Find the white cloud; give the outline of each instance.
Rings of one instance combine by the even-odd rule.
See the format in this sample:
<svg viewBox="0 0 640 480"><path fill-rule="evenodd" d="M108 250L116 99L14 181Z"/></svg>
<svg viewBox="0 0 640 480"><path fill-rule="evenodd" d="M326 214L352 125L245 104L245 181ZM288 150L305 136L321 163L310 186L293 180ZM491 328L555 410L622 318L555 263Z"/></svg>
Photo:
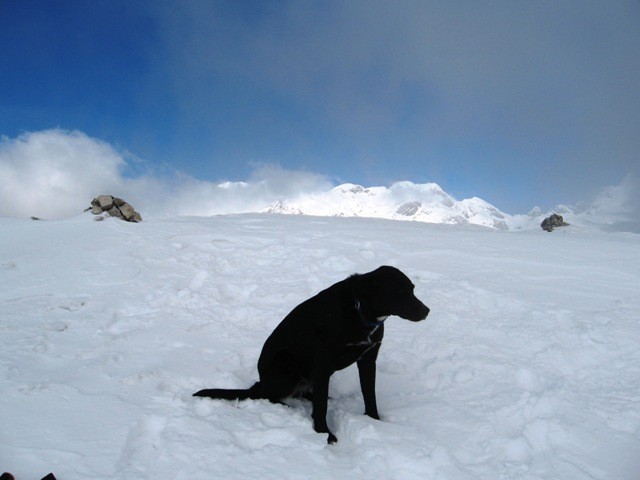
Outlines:
<svg viewBox="0 0 640 480"><path fill-rule="evenodd" d="M637 174L633 173L626 176L620 185L614 186L610 186L602 190L593 202L593 206L590 212L591 216L601 216L601 222L607 224L611 230L631 231L640 233L640 179Z"/></svg>
<svg viewBox="0 0 640 480"><path fill-rule="evenodd" d="M131 155L119 151L107 143L88 136L82 132L54 129L45 131L25 133L13 139L3 136L0 140L0 216L17 217L37 216L48 219L60 219L78 214L88 207L92 198L100 194L112 194L123 198L133 204L143 216L186 215L209 215L258 211L273 201L305 192L312 192L325 189L331 184L325 177L314 173L286 170L276 165L258 164L248 182L235 182L217 183L199 180L176 171L171 177L157 175L151 170L132 178L124 173L136 162Z"/></svg>
<svg viewBox="0 0 640 480"><path fill-rule="evenodd" d="M125 164L123 157L107 144L91 138L80 132L67 132L59 130L49 130L33 133L26 133L15 139L4 137L0 140L0 215L22 217L32 215L54 218L64 217L79 211L100 191L115 189L122 184L121 170Z"/></svg>
<svg viewBox="0 0 640 480"><path fill-rule="evenodd" d="M558 205L554 211L562 214L569 223L595 227L607 231L616 231L640 233L640 177L637 172L631 172L617 185L611 185L601 189L590 202L580 202L574 205Z"/></svg>
<svg viewBox="0 0 640 480"><path fill-rule="evenodd" d="M100 194L113 194L131 202L145 219L173 215L207 215L255 212L278 200L294 200L329 190L333 186L327 177L310 172L288 170L274 164L255 164L253 172L247 181L217 183L197 179L176 171L170 176L157 174L129 153L120 151L104 141L92 138L81 132L54 129L43 131L25 133L16 138L0 137L0 216L17 217L36 216L47 219L59 219L77 215L89 206L91 199ZM570 216L569 222L582 219L591 224L603 225L611 230L640 232L640 175L636 172L629 174L619 185L603 188L592 202L573 207L563 207ZM388 193L398 202L437 196L446 199L451 197L427 184L419 185L408 182L398 182L389 188ZM142 174L131 176L126 173L132 170L142 170Z"/></svg>
<svg viewBox="0 0 640 480"><path fill-rule="evenodd" d="M313 152L316 132L324 132L329 140L321 148L344 160L333 168L352 176L351 181L396 180L407 174L463 189L476 179L479 192L510 203L509 210L528 208L530 202L544 202L545 208L556 201L577 202L586 190L616 181L634 166L640 146L640 89L636 88L640 70L640 31L637 27L640 14L637 1L607 2L564 1L518 2L458 2L439 1L359 2L284 2L246 11L235 2L181 2L179 8L170 2L147 2L162 42L163 72L153 78L173 80L176 104L199 125L219 125L232 122L242 134L242 149L265 145L282 130L309 141L302 146ZM260 105L272 105L275 97L283 109L262 111ZM325 168L327 160L320 153L316 169ZM228 92L252 92L252 102L239 95ZM211 85L233 85L223 94ZM282 111L298 113L294 124ZM269 130L278 121L287 127ZM209 137L225 136L216 130Z"/></svg>

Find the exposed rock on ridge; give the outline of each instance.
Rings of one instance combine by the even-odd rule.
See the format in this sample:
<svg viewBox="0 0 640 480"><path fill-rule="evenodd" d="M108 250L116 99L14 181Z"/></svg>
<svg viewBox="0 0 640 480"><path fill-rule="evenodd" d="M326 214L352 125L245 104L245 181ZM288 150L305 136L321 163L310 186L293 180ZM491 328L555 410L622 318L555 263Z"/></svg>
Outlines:
<svg viewBox="0 0 640 480"><path fill-rule="evenodd" d="M553 232L554 228L559 227L568 226L569 224L565 222L562 216L558 214L552 214L552 215L544 219L541 224L541 228L549 232Z"/></svg>
<svg viewBox="0 0 640 480"><path fill-rule="evenodd" d="M111 195L100 195L91 201L91 206L84 211L90 211L95 215L101 215L105 213L113 217L119 218L126 221L137 223L143 221L140 215L130 204L119 198ZM96 220L100 220L105 217L101 216L96 218Z"/></svg>

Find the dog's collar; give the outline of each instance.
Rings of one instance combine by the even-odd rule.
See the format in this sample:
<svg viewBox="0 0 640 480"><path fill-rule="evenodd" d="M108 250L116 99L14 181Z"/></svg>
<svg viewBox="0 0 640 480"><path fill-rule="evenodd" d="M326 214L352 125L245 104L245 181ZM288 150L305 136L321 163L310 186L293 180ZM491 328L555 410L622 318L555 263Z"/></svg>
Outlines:
<svg viewBox="0 0 640 480"><path fill-rule="evenodd" d="M362 312L362 307L360 301L356 297L355 302L355 308L361 320L366 326L371 327L378 327L384 323L388 316L382 316L378 317L373 321L367 319L363 311Z"/></svg>

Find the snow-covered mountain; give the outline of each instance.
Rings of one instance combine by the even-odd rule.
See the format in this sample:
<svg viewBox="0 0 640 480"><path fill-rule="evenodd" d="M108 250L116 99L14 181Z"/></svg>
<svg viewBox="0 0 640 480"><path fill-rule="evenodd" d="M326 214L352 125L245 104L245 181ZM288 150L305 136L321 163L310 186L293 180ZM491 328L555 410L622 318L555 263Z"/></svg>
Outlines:
<svg viewBox="0 0 640 480"><path fill-rule="evenodd" d="M349 183L340 185L327 192L306 195L291 199L282 199L269 205L262 212L284 214L298 214L324 216L366 217L418 221L430 223L461 224L472 224L504 230L515 228L522 225L522 216L514 216L503 213L496 207L477 197L461 200L456 200L435 183L417 184L405 181L396 183L389 187L365 187Z"/></svg>
<svg viewBox="0 0 640 480"><path fill-rule="evenodd" d="M552 213L559 213L572 225L590 229L610 231L640 232L638 189L631 176L620 185L606 188L590 202L581 202L575 205L557 205L553 210L546 212L535 206L528 214L508 214L482 199L477 197L460 200L455 199L435 183L417 184L409 181L397 182L390 186L364 187L356 184L346 183L324 192L299 194L291 198L283 198L268 205L260 212L267 213L322 216L365 217L447 224L472 224L502 230L520 230L537 229L544 218Z"/></svg>

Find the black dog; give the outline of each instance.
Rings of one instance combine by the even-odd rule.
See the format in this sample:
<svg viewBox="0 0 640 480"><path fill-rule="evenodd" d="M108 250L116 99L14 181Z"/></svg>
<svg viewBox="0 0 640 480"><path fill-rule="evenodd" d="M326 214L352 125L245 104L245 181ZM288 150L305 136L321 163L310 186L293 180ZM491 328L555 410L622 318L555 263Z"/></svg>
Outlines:
<svg viewBox="0 0 640 480"><path fill-rule="evenodd" d="M326 421L329 381L333 373L357 362L366 415L379 420L375 392L376 360L384 332L384 322L389 315L396 315L411 321L420 321L428 316L429 310L413 293L414 285L401 271L393 267L383 266L374 271L361 275L357 274L337 283L294 308L282 321L265 342L258 363L259 381L250 388L237 390L219 389L207 389L196 392L194 396L222 399L266 399L279 404L285 397L310 394L313 408L312 416L316 433L328 433L328 444L338 440L330 431Z"/></svg>

